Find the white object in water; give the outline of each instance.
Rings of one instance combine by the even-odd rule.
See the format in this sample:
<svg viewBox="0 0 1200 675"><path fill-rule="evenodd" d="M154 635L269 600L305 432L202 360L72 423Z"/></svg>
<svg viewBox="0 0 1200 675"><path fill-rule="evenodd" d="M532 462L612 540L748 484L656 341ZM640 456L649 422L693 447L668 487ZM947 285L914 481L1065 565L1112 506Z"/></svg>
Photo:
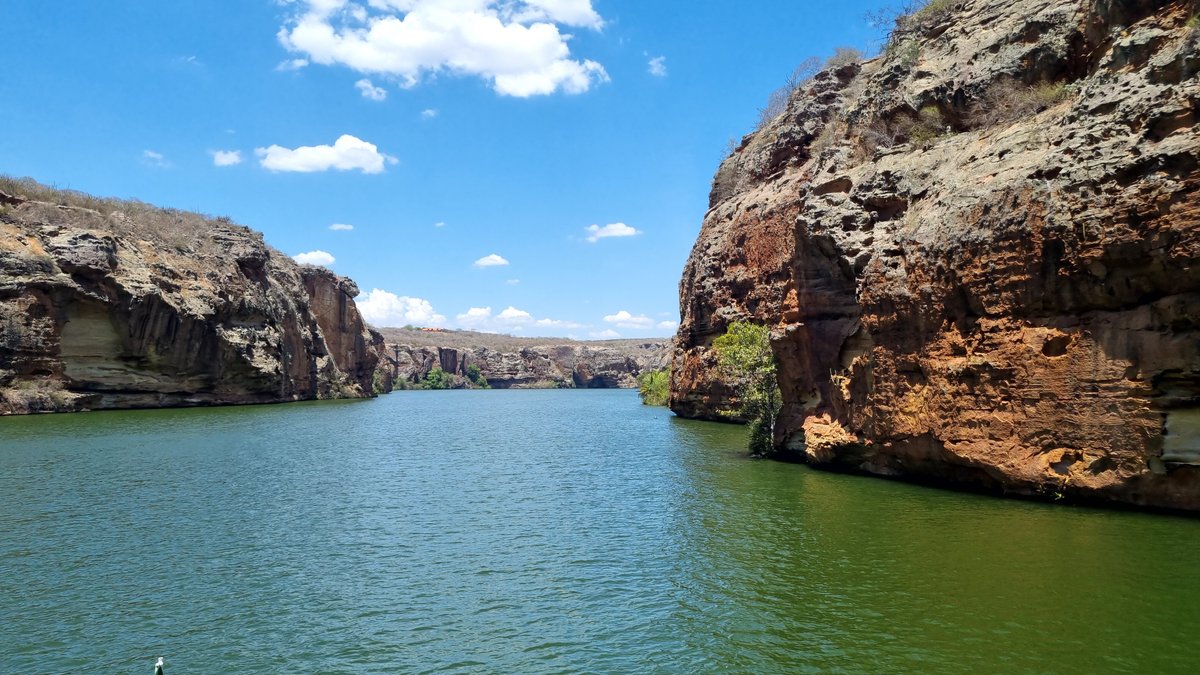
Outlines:
<svg viewBox="0 0 1200 675"><path fill-rule="evenodd" d="M163 671L164 661L163 657L159 657L155 665L154 675L163 675Z"/></svg>

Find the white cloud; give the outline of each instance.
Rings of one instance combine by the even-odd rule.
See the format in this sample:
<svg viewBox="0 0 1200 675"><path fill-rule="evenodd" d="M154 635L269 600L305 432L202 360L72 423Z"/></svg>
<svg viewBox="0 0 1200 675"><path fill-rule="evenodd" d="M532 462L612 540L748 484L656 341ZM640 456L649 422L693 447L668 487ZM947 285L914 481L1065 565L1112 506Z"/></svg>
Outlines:
<svg viewBox="0 0 1200 675"><path fill-rule="evenodd" d="M375 86L370 79L363 78L355 83L355 87L358 88L362 96L367 99L374 101L384 101L387 97L387 91L381 87Z"/></svg>
<svg viewBox="0 0 1200 675"><path fill-rule="evenodd" d="M211 151L214 166L221 167L231 166L239 164L243 161L240 150L225 151L218 150L216 151Z"/></svg>
<svg viewBox="0 0 1200 675"><path fill-rule="evenodd" d="M657 327L664 330L673 330L677 329L678 325L678 321L671 321L667 320L658 322Z"/></svg>
<svg viewBox="0 0 1200 675"><path fill-rule="evenodd" d="M431 119L437 117L439 110L430 108L431 109L426 109L421 112L421 117L424 119Z"/></svg>
<svg viewBox="0 0 1200 675"><path fill-rule="evenodd" d="M508 260L497 254L490 254L477 260L473 263L475 267L482 268L500 266L506 266L510 264Z"/></svg>
<svg viewBox="0 0 1200 675"><path fill-rule="evenodd" d="M505 281L505 284L511 286L515 286L521 284L520 279L509 279Z"/></svg>
<svg viewBox="0 0 1200 675"><path fill-rule="evenodd" d="M499 314L496 318L500 321L515 323L526 323L530 322L534 319L531 314L525 311L509 306Z"/></svg>
<svg viewBox="0 0 1200 675"><path fill-rule="evenodd" d="M458 314L455 319L459 324L465 327L475 327L487 322L491 317L492 309L488 307L477 308L473 307L468 309L467 313Z"/></svg>
<svg viewBox="0 0 1200 675"><path fill-rule="evenodd" d="M548 330L559 335L562 331L587 327L578 323L547 318L537 319L528 312L510 305L497 314L493 314L492 307L471 307L467 312L456 315L455 323L459 328L489 332L506 332L511 333L528 331L544 333Z"/></svg>
<svg viewBox="0 0 1200 675"><path fill-rule="evenodd" d="M297 0L302 7L276 34L283 47L321 65L343 65L361 73L394 76L406 87L414 86L427 76L442 72L483 78L501 95L525 97L562 91L571 94L586 92L594 82L609 81L603 66L593 60L572 60L568 42L572 36L560 32L560 25L599 29L604 22L592 7L591 0L367 0L366 6L341 0Z"/></svg>
<svg viewBox="0 0 1200 675"><path fill-rule="evenodd" d="M424 299L397 295L380 289L374 289L368 293L360 295L355 300L359 310L365 320L369 323L379 327L412 325L421 326L440 326L446 323L446 318L436 312L430 302Z"/></svg>
<svg viewBox="0 0 1200 675"><path fill-rule="evenodd" d="M648 72L652 75L658 77L667 77L668 71L665 63L666 59L666 56L657 56L648 60Z"/></svg>
<svg viewBox="0 0 1200 675"><path fill-rule="evenodd" d="M335 263L335 258L327 252L320 250L309 251L292 256L297 263L304 265L331 266Z"/></svg>
<svg viewBox="0 0 1200 675"><path fill-rule="evenodd" d="M654 324L654 320L644 315L635 316L625 310L621 310L614 314L603 317L604 321L622 328L633 329L645 329L650 327Z"/></svg>
<svg viewBox="0 0 1200 675"><path fill-rule="evenodd" d="M539 327L543 327L569 329L574 329L585 328L585 325L574 322L549 319L540 319L535 322L535 325Z"/></svg>
<svg viewBox="0 0 1200 675"><path fill-rule="evenodd" d="M628 237L642 234L642 232L623 223L612 223L602 227L594 224L584 229L588 232L587 241L591 243L595 243L603 238L622 237Z"/></svg>
<svg viewBox="0 0 1200 675"><path fill-rule="evenodd" d="M173 165L165 158L163 154L153 150L148 149L143 151L142 156L142 160L144 164L157 168L169 168Z"/></svg>
<svg viewBox="0 0 1200 675"><path fill-rule="evenodd" d="M596 339L614 339L622 337L619 333L611 329L606 329L602 331L589 333L589 336Z"/></svg>
<svg viewBox="0 0 1200 675"><path fill-rule="evenodd" d="M276 145L255 150L262 166L272 171L297 172L315 172L333 169L341 171L357 169L367 174L375 174L383 172L387 163L396 164L396 159L380 152L376 145L361 140L351 135L341 135L333 145L303 146L293 150Z"/></svg>
<svg viewBox="0 0 1200 675"><path fill-rule="evenodd" d="M436 228L441 228L445 227L446 223L444 222L439 221L434 224L435 229Z"/></svg>
<svg viewBox="0 0 1200 675"><path fill-rule="evenodd" d="M309 63L308 59L298 58L283 61L276 66L275 70L280 72L295 71L308 67Z"/></svg>
<svg viewBox="0 0 1200 675"><path fill-rule="evenodd" d="M340 223L336 223L330 225L328 229L332 231L354 231L354 225Z"/></svg>

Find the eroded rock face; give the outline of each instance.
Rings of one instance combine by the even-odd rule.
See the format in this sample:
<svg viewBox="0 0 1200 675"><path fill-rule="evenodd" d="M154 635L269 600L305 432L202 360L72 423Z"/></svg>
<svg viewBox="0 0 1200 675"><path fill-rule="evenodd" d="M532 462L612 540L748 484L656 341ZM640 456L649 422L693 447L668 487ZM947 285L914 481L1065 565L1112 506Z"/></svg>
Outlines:
<svg viewBox="0 0 1200 675"><path fill-rule="evenodd" d="M669 353L666 342L647 342L621 349L604 346L589 346L578 344L552 344L532 346L506 351L485 347L461 348L388 344L381 366L394 381L413 383L423 380L433 368L439 368L449 374L467 378L470 366L477 366L491 388L633 388L637 386L636 378L642 371L666 368Z"/></svg>
<svg viewBox="0 0 1200 675"><path fill-rule="evenodd" d="M379 338L368 333L353 303L355 285L323 269L303 268L264 245L261 235L224 221L209 221L204 232L186 231L175 247L148 235L140 238L123 211L104 212L25 199L18 195L3 195L0 213L0 414L123 408L270 402L335 397L371 396Z"/></svg>
<svg viewBox="0 0 1200 675"><path fill-rule="evenodd" d="M974 0L899 35L889 55L820 74L791 100L788 112L751 136L723 164L714 183L711 207L680 284L683 319L674 356L672 408L682 416L715 418L731 396L715 367L710 343L734 319L771 324L785 404L775 442L814 463L879 474L941 480L1024 494L1113 501L1190 510L1200 509L1200 133L1195 124L1200 97L1200 30L1187 26L1196 3ZM1005 116L1004 105L1017 95L1033 97Z"/></svg>

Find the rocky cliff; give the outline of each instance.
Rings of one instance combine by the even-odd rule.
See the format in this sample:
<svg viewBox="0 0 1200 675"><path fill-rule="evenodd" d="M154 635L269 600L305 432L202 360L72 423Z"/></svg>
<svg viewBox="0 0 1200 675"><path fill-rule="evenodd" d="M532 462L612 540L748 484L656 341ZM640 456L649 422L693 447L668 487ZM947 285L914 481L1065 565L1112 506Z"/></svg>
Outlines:
<svg viewBox="0 0 1200 675"><path fill-rule="evenodd" d="M860 63L841 62L798 87L784 112L750 136L722 164L713 185L711 205L681 281L682 320L673 367L672 408L685 417L715 417L730 395L715 366L711 343L733 319L769 323L785 402L774 442L816 465L980 487L1001 492L1200 510L1200 195L1200 34L1196 3L1141 0L969 0L933 3L900 21L883 56Z"/></svg>
<svg viewBox="0 0 1200 675"><path fill-rule="evenodd" d="M6 180L0 195L0 414L98 409L269 402L371 395L381 338L368 332L352 301L358 290L352 282L321 268L303 267L265 245L261 235L221 219L49 190L33 183Z"/></svg>
<svg viewBox="0 0 1200 675"><path fill-rule="evenodd" d="M401 329L381 329L386 341L381 367L384 381L394 381L397 388L421 381L434 367L461 378L465 387L471 365L477 367L491 388L632 388L637 386L636 378L642 371L666 368L670 355L667 342L650 340L614 340L590 343L576 341L498 336L466 331L452 331L425 334Z"/></svg>

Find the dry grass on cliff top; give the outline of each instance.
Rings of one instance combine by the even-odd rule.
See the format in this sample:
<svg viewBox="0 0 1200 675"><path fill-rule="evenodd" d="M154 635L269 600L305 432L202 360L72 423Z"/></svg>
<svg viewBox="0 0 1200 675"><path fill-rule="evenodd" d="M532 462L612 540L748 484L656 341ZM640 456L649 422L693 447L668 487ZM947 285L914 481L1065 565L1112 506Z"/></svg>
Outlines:
<svg viewBox="0 0 1200 675"><path fill-rule="evenodd" d="M44 222L48 224L111 232L115 235L132 237L183 251L211 250L217 247L211 236L217 229L234 229L251 234L250 229L233 223L227 218L168 208L158 207L135 200L99 197L76 191L59 189L39 183L29 178L16 178L0 174L0 192L26 202L17 206L0 201L0 210L19 222Z"/></svg>

